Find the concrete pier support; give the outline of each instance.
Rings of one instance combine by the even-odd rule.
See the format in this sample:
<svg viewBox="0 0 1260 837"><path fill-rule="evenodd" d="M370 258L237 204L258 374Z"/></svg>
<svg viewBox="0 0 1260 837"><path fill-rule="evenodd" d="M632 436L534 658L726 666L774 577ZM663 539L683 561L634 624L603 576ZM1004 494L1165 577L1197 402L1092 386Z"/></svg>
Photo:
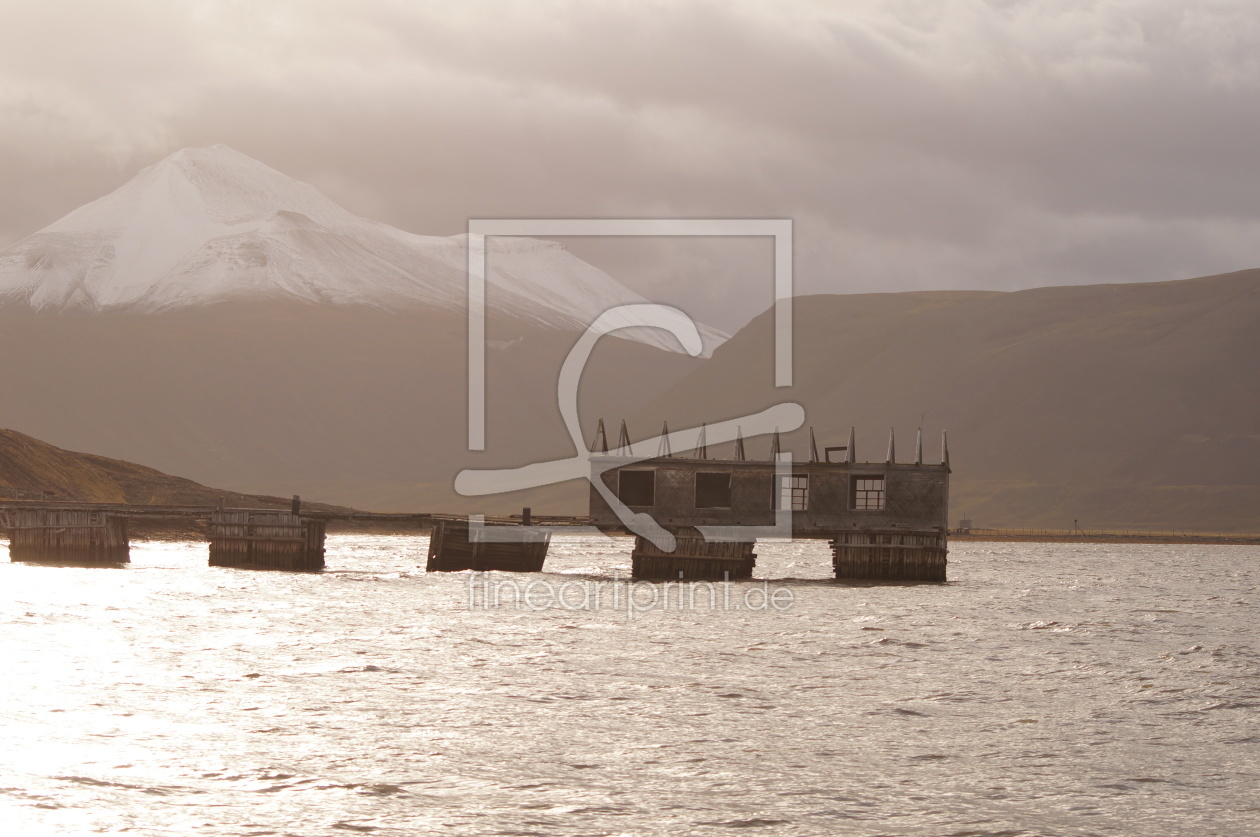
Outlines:
<svg viewBox="0 0 1260 837"><path fill-rule="evenodd" d="M426 568L428 572L475 570L473 571L538 572L542 570L550 540L550 533L532 531L528 528L509 526L487 526L481 531L491 539L476 540L471 537L468 520L449 519L436 521L430 540ZM498 541L492 538L496 530L505 530L513 536L513 540Z"/></svg>
<svg viewBox="0 0 1260 837"><path fill-rule="evenodd" d="M836 578L909 581L946 581L947 553L946 534L942 531L912 531L896 530L868 531L837 532L830 542L833 553L833 565Z"/></svg>
<svg viewBox="0 0 1260 837"><path fill-rule="evenodd" d="M637 579L667 580L674 579L750 579L756 562L753 542L706 542L702 536L696 535L678 535L675 551L666 553L657 548L652 542L637 536L632 556L632 576Z"/></svg>
<svg viewBox="0 0 1260 837"><path fill-rule="evenodd" d="M98 511L33 508L8 511L3 522L10 533L10 560L21 562L62 563L94 565L130 563L127 521L124 517Z"/></svg>
<svg viewBox="0 0 1260 837"><path fill-rule="evenodd" d="M288 512L222 509L212 513L209 529L209 566L296 571L317 571L324 568L325 522L301 517Z"/></svg>

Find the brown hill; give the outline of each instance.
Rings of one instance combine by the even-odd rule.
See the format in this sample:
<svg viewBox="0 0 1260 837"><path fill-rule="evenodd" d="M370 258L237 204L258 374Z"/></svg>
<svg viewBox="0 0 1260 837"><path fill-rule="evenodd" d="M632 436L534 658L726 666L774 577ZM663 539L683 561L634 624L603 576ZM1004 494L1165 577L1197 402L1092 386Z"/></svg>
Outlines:
<svg viewBox="0 0 1260 837"><path fill-rule="evenodd" d="M800 297L795 304L795 387L776 391L772 384L772 321L768 313L753 321L697 371L640 411L632 427L642 437L668 419L672 427L736 417L785 399L801 402L821 444L841 444L855 425L859 460L884 460L890 424L897 428L899 461L912 458L915 428L924 426L928 458L939 457L940 429L948 427L954 476L951 509L983 526L1110 527L1147 527L1260 532L1260 269L1198 279L1158 283L1045 288L1011 293L938 292ZM806 452L805 430L784 438L799 458ZM750 454L765 456L765 439L749 441Z"/></svg>
<svg viewBox="0 0 1260 837"><path fill-rule="evenodd" d="M211 488L140 465L90 454L67 451L12 430L0 429L0 499L41 499L152 505L192 505L213 506L221 503L235 507L270 508L289 508L292 499L270 496L251 495ZM305 503L306 508L328 511L349 509L317 503Z"/></svg>

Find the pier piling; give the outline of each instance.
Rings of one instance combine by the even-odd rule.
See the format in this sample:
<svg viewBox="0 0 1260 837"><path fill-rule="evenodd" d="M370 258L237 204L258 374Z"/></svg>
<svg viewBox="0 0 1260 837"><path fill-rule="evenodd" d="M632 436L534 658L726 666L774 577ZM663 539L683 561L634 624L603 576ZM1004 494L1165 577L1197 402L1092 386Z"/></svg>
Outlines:
<svg viewBox="0 0 1260 837"><path fill-rule="evenodd" d="M946 580L947 556L946 534L942 531L853 531L836 533L830 541L833 554L833 566L836 579L855 579L942 582Z"/></svg>
<svg viewBox="0 0 1260 837"><path fill-rule="evenodd" d="M34 508L23 508L7 511L3 525L10 533L10 560L22 562L61 563L100 565L130 563L127 518L99 511Z"/></svg>
<svg viewBox="0 0 1260 837"><path fill-rule="evenodd" d="M550 533L535 531L525 527L486 526L481 532L489 538L477 539L466 519L436 520L430 540L426 568L428 572L475 570L473 571L541 572L550 540ZM511 540L494 539L494 530L509 530Z"/></svg>
<svg viewBox="0 0 1260 837"><path fill-rule="evenodd" d="M749 579L756 563L753 542L706 542L701 535L676 535L676 549L672 552L664 552L649 540L636 536L632 559L632 575L634 579L657 580L690 579Z"/></svg>
<svg viewBox="0 0 1260 837"><path fill-rule="evenodd" d="M297 571L318 571L325 567L324 551L325 525L323 520L307 519L291 513L267 510L243 510L223 509L214 511L210 520L209 565L253 569L267 569ZM294 508L299 505L295 497Z"/></svg>

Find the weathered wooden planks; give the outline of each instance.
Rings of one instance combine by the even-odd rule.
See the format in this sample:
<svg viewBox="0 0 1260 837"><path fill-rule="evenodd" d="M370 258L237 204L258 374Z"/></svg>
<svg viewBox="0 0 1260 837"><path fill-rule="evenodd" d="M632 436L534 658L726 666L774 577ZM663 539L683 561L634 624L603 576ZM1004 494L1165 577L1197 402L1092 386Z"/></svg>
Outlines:
<svg viewBox="0 0 1260 837"><path fill-rule="evenodd" d="M430 540L426 568L428 572L475 570L473 571L538 572L542 570L550 540L550 533L534 531L524 527L486 527L490 529L510 529L513 536L521 539L512 541L475 540L470 537L470 528L467 519L436 520Z"/></svg>
<svg viewBox="0 0 1260 837"><path fill-rule="evenodd" d="M947 545L945 531L864 531L836 532L830 542L833 553L833 566L836 578L911 581L946 581Z"/></svg>
<svg viewBox="0 0 1260 837"><path fill-rule="evenodd" d="M10 560L24 562L96 564L116 564L130 562L127 522L125 518L99 511L22 508L6 511L3 525L10 533Z"/></svg>
<svg viewBox="0 0 1260 837"><path fill-rule="evenodd" d="M266 569L296 571L318 571L325 567L324 541L326 521L309 519L287 512L264 510L239 510L225 509L215 511L211 516L209 527L209 565L253 569Z"/></svg>
<svg viewBox="0 0 1260 837"><path fill-rule="evenodd" d="M746 579L751 577L756 561L753 542L707 542L700 536L678 535L674 552L665 552L656 547L652 542L641 537L636 537L632 558L632 576L637 579Z"/></svg>

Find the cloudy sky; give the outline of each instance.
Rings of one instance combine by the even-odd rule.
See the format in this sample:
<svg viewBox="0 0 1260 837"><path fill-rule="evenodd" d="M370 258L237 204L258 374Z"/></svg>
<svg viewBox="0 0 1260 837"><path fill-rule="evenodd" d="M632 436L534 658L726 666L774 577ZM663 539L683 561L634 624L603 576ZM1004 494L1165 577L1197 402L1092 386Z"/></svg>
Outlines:
<svg viewBox="0 0 1260 837"><path fill-rule="evenodd" d="M317 187L352 211L421 234L457 234L471 217L786 217L794 219L798 291L839 293L1164 280L1260 266L1260 16L1255 0L902 0L630 2L321 0L0 0L0 247L36 231L180 147L224 143ZM768 304L771 252L767 240L569 241L574 251L651 297L676 302L719 326L735 327Z"/></svg>

